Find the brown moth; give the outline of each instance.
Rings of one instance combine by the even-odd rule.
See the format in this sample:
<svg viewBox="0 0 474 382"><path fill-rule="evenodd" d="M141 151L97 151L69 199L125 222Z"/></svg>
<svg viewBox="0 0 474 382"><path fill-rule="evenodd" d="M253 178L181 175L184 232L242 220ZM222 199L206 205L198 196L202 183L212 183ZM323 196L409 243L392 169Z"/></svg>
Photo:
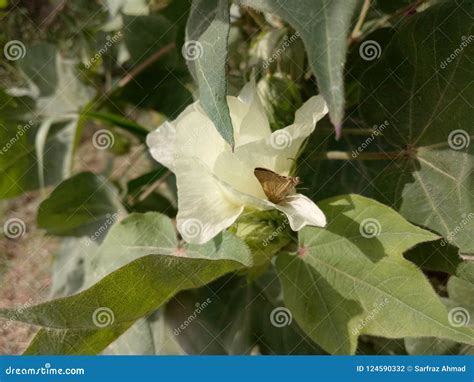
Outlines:
<svg viewBox="0 0 474 382"><path fill-rule="evenodd" d="M259 167L254 169L254 174L260 183L262 187L265 194L270 201L276 204L282 201L287 196L295 192L295 186L301 183L299 177L282 176L270 170L263 168Z"/></svg>

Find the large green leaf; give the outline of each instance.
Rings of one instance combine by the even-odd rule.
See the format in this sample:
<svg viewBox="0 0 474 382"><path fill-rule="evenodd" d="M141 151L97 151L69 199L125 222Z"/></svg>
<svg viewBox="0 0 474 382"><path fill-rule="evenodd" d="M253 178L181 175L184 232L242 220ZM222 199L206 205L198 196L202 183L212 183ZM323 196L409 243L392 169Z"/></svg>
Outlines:
<svg viewBox="0 0 474 382"><path fill-rule="evenodd" d="M344 115L344 81L343 74L347 45L347 36L354 11L358 2L357 0L240 0L241 4L255 8L259 10L275 14L288 22L300 35L305 45L311 67L317 79L319 89L328 104L331 120L339 133Z"/></svg>
<svg viewBox="0 0 474 382"><path fill-rule="evenodd" d="M315 355L326 354L310 337L306 335L295 320L288 319L284 305L282 290L275 268L272 266L267 272L253 282L251 286L254 294L252 302L252 319L253 333L261 354L272 355Z"/></svg>
<svg viewBox="0 0 474 382"><path fill-rule="evenodd" d="M251 265L251 259L245 244L230 234L218 237L204 246L178 248L175 233L168 217L155 213L142 214L134 214L113 227L99 249L99 255L104 256L103 262L93 265L99 271L95 276L98 280L104 272L108 275L89 288L75 295L39 304L15 313L14 317L19 321L41 326L42 328L27 350L28 354L94 354L99 352L127 330L135 321L150 314L180 291L200 287L225 274ZM13 316L9 309L0 309L0 316L5 317ZM113 264L106 263L110 259L114 259ZM118 248L122 249L119 253L113 252Z"/></svg>
<svg viewBox="0 0 474 382"><path fill-rule="evenodd" d="M449 312L448 316L452 324L458 326L468 326L474 329L474 284L458 277L454 276L448 280L447 287L447 291L450 299L446 298L443 301ZM474 346L457 343L446 339L434 338L405 338L405 345L409 354L416 355L465 354L474 351Z"/></svg>
<svg viewBox="0 0 474 382"><path fill-rule="evenodd" d="M175 229L171 221L167 216L152 211L144 214L134 213L112 227L106 239L97 252L92 254L88 260L86 280L86 285L91 285L106 275L131 261L152 253L161 255L180 256L187 258L218 260L228 260L237 261L249 267L253 265L252 255L245 244L241 240L229 233L223 233L207 243L202 245L180 245L177 239Z"/></svg>
<svg viewBox="0 0 474 382"><path fill-rule="evenodd" d="M274 316L280 314L283 304L278 277L272 266L264 275L250 283L243 277L227 276L197 290L192 290L181 292L167 304L165 311L166 318L178 341L188 354L250 354L257 349L262 354L322 354L323 352L312 340L305 335L294 320L283 325L275 324Z"/></svg>
<svg viewBox="0 0 474 382"><path fill-rule="evenodd" d="M58 185L49 197L41 203L38 213L38 227L46 229L48 233L61 236L94 236L93 240L102 238L118 217L118 213L121 209L120 202L115 188L104 178L91 173L86 172L75 175Z"/></svg>
<svg viewBox="0 0 474 382"><path fill-rule="evenodd" d="M470 261L464 261L458 253L459 252L458 248L448 244L443 240L438 241L423 243L405 253L405 257L416 264L421 268L430 271L443 272L449 275L454 275L467 281L474 283L474 262Z"/></svg>
<svg viewBox="0 0 474 382"><path fill-rule="evenodd" d="M222 278L200 289L181 292L167 304L165 311L166 321L173 332L177 341L188 354L211 354L215 355L240 354L250 354L254 344L251 323L253 295L244 278L233 276Z"/></svg>
<svg viewBox="0 0 474 382"><path fill-rule="evenodd" d="M474 220L470 214L474 207L473 143L469 144L474 136L471 126L474 115L471 99L474 92L474 49L470 41L473 29L474 4L470 1L443 2L412 17L397 30L389 45L384 47L382 56L366 73L362 80L363 90L360 101L362 116L369 125L378 125L386 120L390 123L382 133L392 146L386 150L400 154L377 178L377 187L384 192L382 198L388 200L409 220L440 233L464 252L474 252L472 233L474 229Z"/></svg>
<svg viewBox="0 0 474 382"><path fill-rule="evenodd" d="M474 343L474 332L467 328L451 326L448 320L448 312L420 270L402 256L403 252L420 242L435 240L438 236L412 225L391 209L373 200L354 195L348 195L325 200L319 204L327 216L328 225L325 229L315 228L305 228L300 232L298 256L283 254L278 257L277 266L283 287L285 302L302 329L326 350L335 354L355 353L358 335L367 334L391 338L429 336L452 339L459 342Z"/></svg>
<svg viewBox="0 0 474 382"><path fill-rule="evenodd" d="M183 55L187 60L189 69L198 85L200 103L222 136L230 145L234 145L233 129L226 99L227 92L226 71L226 61L228 49L229 22L229 0L194 0L191 9L186 29L186 42L183 46Z"/></svg>
<svg viewBox="0 0 474 382"><path fill-rule="evenodd" d="M164 316L161 310L156 312L147 318L136 321L134 325L129 328L123 335L106 348L103 354L110 355L178 355L185 354L183 350L179 345L171 329L165 321Z"/></svg>

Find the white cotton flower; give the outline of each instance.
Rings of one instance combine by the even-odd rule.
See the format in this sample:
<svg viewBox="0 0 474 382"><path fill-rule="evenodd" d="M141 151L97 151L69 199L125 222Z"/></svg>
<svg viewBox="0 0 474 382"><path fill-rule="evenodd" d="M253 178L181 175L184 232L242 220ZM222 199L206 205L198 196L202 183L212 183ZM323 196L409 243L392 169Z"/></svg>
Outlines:
<svg viewBox="0 0 474 382"><path fill-rule="evenodd" d="M277 203L270 202L254 173L255 168L263 168L288 177L296 156L303 142L313 131L317 122L327 114L328 110L322 96L313 96L296 112L294 124L272 133L256 90L255 83L251 82L244 87L239 96L227 98L234 131L235 147L234 152L220 135L198 102L193 103L184 110L177 119L171 122L166 122L147 136L147 143L153 158L174 172L177 178L178 200L177 228L186 241L199 244L205 243L234 223L246 206L262 210L275 209L280 210L287 216L292 230L297 231L307 225L322 227L326 225L326 219L322 211L308 198L301 194L293 193Z"/></svg>

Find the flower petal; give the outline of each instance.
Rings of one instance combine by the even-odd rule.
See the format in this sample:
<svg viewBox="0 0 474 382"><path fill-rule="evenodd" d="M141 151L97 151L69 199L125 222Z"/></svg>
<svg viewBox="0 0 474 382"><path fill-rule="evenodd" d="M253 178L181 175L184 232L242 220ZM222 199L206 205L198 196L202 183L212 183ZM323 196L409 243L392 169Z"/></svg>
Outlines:
<svg viewBox="0 0 474 382"><path fill-rule="evenodd" d="M266 138L261 140L252 142L236 148L235 153L241 160L255 167L263 167L276 172L282 175L288 175L304 140L314 131L316 122L323 118L327 114L328 110L323 98L320 96L314 96L307 101L296 113L295 118L295 123L285 128L276 131Z"/></svg>
<svg viewBox="0 0 474 382"><path fill-rule="evenodd" d="M260 199L267 199L261 185L254 174L254 168L249 166L247 163L243 162L230 151L226 151L219 156L214 167L213 172L214 174L220 181L225 183L237 192L251 196Z"/></svg>
<svg viewBox="0 0 474 382"><path fill-rule="evenodd" d="M192 109L185 114L179 117L176 123L175 160L186 158L192 158L197 159L205 163L209 169L213 168L218 157L222 152L231 151L230 147L218 132L213 123L198 103L194 103Z"/></svg>
<svg viewBox="0 0 474 382"><path fill-rule="evenodd" d="M270 126L257 91L254 79L243 87L238 97L228 97L227 100L229 107L230 113L234 128L234 135L236 147L255 141L260 140L268 136L271 132Z"/></svg>
<svg viewBox="0 0 474 382"><path fill-rule="evenodd" d="M172 123L167 121L155 130L147 135L146 142L152 156L155 160L174 172L174 157L175 151L176 131L175 127Z"/></svg>
<svg viewBox="0 0 474 382"><path fill-rule="evenodd" d="M313 202L307 197L301 194L296 194L287 197L284 201L274 206L279 210L282 211L288 218L292 231L298 231L302 228L307 225L322 227L326 226L326 218L324 214L314 202Z"/></svg>
<svg viewBox="0 0 474 382"><path fill-rule="evenodd" d="M230 197L229 190L222 186L220 182L209 170L205 164L198 160L186 159L181 159L176 161L176 170L178 194L178 206L177 227L184 240L190 243L202 244L210 240L233 223L243 211L244 207L244 203L236 203L236 198Z"/></svg>
<svg viewBox="0 0 474 382"><path fill-rule="evenodd" d="M185 109L174 121L166 121L155 130L147 135L146 142L152 156L155 160L174 172L174 168L176 140L176 126L185 116L196 111L197 101L185 108Z"/></svg>

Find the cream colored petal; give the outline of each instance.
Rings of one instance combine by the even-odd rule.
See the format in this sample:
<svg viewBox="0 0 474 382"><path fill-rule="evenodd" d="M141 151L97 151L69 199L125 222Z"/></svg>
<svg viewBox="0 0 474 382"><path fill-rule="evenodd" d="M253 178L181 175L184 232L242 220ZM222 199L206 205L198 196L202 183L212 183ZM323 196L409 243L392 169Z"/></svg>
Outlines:
<svg viewBox="0 0 474 382"><path fill-rule="evenodd" d="M260 184L254 174L254 168L243 162L232 153L229 151L221 154L217 160L213 172L220 181L225 183L240 193L249 195L259 199L267 199Z"/></svg>
<svg viewBox="0 0 474 382"><path fill-rule="evenodd" d="M274 206L285 214L289 221L291 229L294 231L298 231L302 228L307 225L322 227L326 226L326 218L323 212L318 208L316 204L307 197L301 194L296 194L287 197L284 201Z"/></svg>
<svg viewBox="0 0 474 382"><path fill-rule="evenodd" d="M230 197L230 190L222 186L220 182L209 170L206 165L198 160L181 160L176 161L176 170L178 194L178 204L177 227L184 240L190 243L202 244L210 240L233 223L238 217L244 209L244 203L239 203L237 198Z"/></svg>
<svg viewBox="0 0 474 382"><path fill-rule="evenodd" d="M155 160L174 172L174 166L176 147L176 126L181 120L189 114L194 113L198 110L198 101L185 108L185 109L174 121L166 121L155 130L147 135L146 142L147 146L149 147L150 153Z"/></svg>
<svg viewBox="0 0 474 382"><path fill-rule="evenodd" d="M212 122L200 106L196 102L191 110L184 115L179 117L175 124L176 128L175 155L176 160L186 158L194 158L199 160L206 164L210 170L212 169L219 155L224 152L232 150L229 146L218 132Z"/></svg>
<svg viewBox="0 0 474 382"><path fill-rule="evenodd" d="M176 130L174 126L171 122L166 122L154 131L148 134L146 139L146 143L149 148L150 153L155 160L174 172L175 172L174 165L175 146L176 136Z"/></svg>
<svg viewBox="0 0 474 382"><path fill-rule="evenodd" d="M247 83L241 91L238 98L234 97L227 97L230 113L234 128L235 147L265 138L271 133L271 129L259 96L258 95L257 88L254 79L251 82Z"/></svg>
<svg viewBox="0 0 474 382"><path fill-rule="evenodd" d="M276 131L266 138L236 148L235 153L241 160L255 167L263 167L274 171L282 175L288 175L304 140L314 131L316 123L326 115L328 111L326 104L321 96L314 96L307 101L296 113L295 118L295 123L285 128Z"/></svg>

